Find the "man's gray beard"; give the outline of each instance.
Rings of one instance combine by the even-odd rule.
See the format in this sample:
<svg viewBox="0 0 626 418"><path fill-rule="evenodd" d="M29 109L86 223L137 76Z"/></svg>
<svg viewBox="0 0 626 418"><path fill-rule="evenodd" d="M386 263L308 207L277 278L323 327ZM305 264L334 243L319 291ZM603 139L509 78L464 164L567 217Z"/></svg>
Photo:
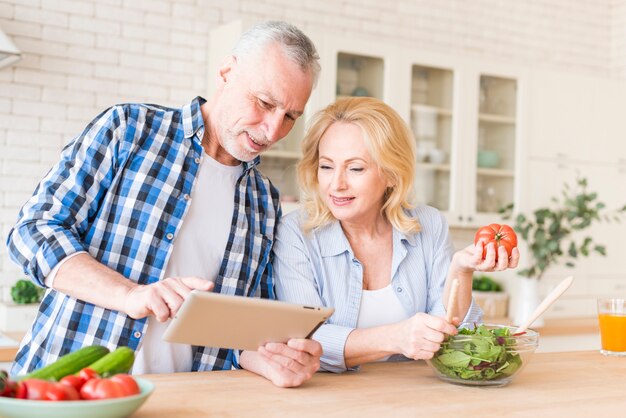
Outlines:
<svg viewBox="0 0 626 418"><path fill-rule="evenodd" d="M252 153L238 147L237 146L237 136L233 135L229 132L222 132L223 143L224 149L233 157L240 161L249 162L253 160L259 153Z"/></svg>

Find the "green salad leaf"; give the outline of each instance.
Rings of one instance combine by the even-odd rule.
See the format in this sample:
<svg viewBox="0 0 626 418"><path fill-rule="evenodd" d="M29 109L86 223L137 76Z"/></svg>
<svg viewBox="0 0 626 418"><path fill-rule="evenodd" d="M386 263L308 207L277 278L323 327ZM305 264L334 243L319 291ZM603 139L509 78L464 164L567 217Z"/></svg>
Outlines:
<svg viewBox="0 0 626 418"><path fill-rule="evenodd" d="M492 380L512 375L521 367L522 361L520 357L515 351L515 339L511 336L509 328L489 329L482 324L473 329L463 328L459 330L459 335L471 336L461 341L449 340L443 343L441 349L436 353L431 362L437 370L446 376L466 380Z"/></svg>

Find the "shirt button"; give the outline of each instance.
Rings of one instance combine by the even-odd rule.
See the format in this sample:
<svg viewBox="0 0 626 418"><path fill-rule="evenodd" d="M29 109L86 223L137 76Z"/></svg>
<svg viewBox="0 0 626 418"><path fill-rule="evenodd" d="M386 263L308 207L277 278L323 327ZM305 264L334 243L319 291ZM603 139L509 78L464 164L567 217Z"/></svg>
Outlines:
<svg viewBox="0 0 626 418"><path fill-rule="evenodd" d="M188 200L187 201L190 199L190 195L188 194L184 194L184 200Z"/></svg>
<svg viewBox="0 0 626 418"><path fill-rule="evenodd" d="M200 164L201 160L199 157L196 157L195 160L194 160L196 164Z"/></svg>
<svg viewBox="0 0 626 418"><path fill-rule="evenodd" d="M174 236L173 233L168 233L167 232L166 237L168 240L172 240Z"/></svg>
<svg viewBox="0 0 626 418"><path fill-rule="evenodd" d="M398 287L397 290L397 292L401 293L403 290L401 287Z"/></svg>
<svg viewBox="0 0 626 418"><path fill-rule="evenodd" d="M133 334L134 338L140 338L142 334L140 331L135 331Z"/></svg>

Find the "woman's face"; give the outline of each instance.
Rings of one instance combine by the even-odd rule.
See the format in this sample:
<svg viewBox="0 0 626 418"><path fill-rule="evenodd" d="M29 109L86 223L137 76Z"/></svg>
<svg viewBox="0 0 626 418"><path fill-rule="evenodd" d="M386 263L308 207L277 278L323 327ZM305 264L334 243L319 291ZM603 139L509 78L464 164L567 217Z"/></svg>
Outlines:
<svg viewBox="0 0 626 418"><path fill-rule="evenodd" d="M383 196L388 184L387 180L383 177L366 147L361 129L353 123L338 122L331 125L322 136L319 145L318 178L320 194L325 201L335 218L343 222L371 222L381 210L383 203Z"/></svg>

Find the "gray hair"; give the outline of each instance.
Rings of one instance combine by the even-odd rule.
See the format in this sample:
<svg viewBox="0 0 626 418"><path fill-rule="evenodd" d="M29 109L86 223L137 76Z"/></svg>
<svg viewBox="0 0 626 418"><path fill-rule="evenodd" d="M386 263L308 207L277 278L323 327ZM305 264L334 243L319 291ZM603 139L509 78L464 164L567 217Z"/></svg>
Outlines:
<svg viewBox="0 0 626 418"><path fill-rule="evenodd" d="M303 72L310 71L313 77L313 83L316 84L321 68L319 62L319 56L313 42L299 29L294 25L281 21L268 21L255 25L243 34L233 49L232 54L236 57L240 57L251 56L260 52L270 43L275 43L279 45L288 59L299 65Z"/></svg>

